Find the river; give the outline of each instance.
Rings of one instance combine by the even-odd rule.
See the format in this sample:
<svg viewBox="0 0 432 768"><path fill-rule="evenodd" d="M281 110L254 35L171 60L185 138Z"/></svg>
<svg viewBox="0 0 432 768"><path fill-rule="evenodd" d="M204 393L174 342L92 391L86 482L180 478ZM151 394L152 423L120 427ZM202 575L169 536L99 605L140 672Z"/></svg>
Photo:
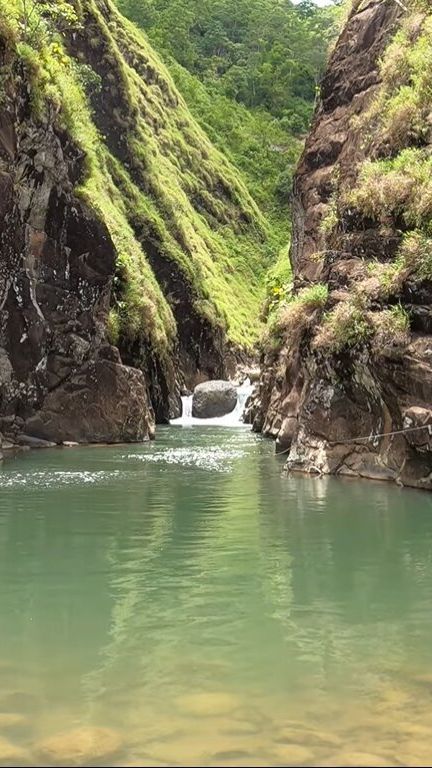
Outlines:
<svg viewBox="0 0 432 768"><path fill-rule="evenodd" d="M33 451L3 465L0 475L0 765L90 764L111 765L343 765L424 765L432 752L432 496L383 483L281 475L282 461L273 455L274 445L244 428L171 426L159 429L156 442L146 444ZM111 730L100 732L103 744L84 757L75 756L73 732L94 727L113 729L119 742L109 751ZM49 753L50 740L59 748Z"/></svg>

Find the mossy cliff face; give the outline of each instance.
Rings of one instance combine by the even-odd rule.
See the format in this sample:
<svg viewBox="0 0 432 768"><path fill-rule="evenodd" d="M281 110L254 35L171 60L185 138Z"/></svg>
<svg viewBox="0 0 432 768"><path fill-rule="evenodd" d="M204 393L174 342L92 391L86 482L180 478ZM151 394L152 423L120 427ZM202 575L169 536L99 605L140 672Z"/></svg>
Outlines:
<svg viewBox="0 0 432 768"><path fill-rule="evenodd" d="M357 0L333 53L322 84L321 99L295 180L292 262L295 278L294 297L286 304L269 336L260 390L261 406L255 413L255 428L278 438L278 447L287 453L287 469L387 479L422 488L432 489L432 439L427 425L432 424L431 304L432 298L432 196L430 158L432 144L431 35L432 14L429 3L418 0L405 1L406 11L393 1Z"/></svg>
<svg viewBox="0 0 432 768"><path fill-rule="evenodd" d="M258 310L266 265L266 223L237 174L194 122L164 67L141 34L120 15L110 0L83 0L43 3L0 0L0 258L1 280L0 325L0 411L4 431L20 430L55 440L135 440L152 434L155 419L162 421L178 411L179 387L201 376L224 375L237 350L249 348L259 334Z"/></svg>

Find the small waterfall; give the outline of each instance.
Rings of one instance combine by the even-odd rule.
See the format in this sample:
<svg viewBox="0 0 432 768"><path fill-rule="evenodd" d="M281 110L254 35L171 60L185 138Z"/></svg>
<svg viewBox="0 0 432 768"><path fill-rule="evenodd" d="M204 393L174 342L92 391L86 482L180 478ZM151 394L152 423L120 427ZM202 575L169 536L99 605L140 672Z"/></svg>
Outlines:
<svg viewBox="0 0 432 768"><path fill-rule="evenodd" d="M182 408L182 413L181 417L183 424L187 424L192 422L192 403L193 395L181 396Z"/></svg>
<svg viewBox="0 0 432 768"><path fill-rule="evenodd" d="M251 394L253 390L253 386L248 377L237 389L237 404L235 409L232 415L236 415L238 421L242 422L242 419L247 401Z"/></svg>
<svg viewBox="0 0 432 768"><path fill-rule="evenodd" d="M243 426L243 416L247 400L252 392L253 386L248 378L237 389L237 401L235 409L232 412L221 417L206 419L199 419L192 416L192 395L182 397L182 416L176 419L170 421L171 424L181 426L195 425L224 426Z"/></svg>

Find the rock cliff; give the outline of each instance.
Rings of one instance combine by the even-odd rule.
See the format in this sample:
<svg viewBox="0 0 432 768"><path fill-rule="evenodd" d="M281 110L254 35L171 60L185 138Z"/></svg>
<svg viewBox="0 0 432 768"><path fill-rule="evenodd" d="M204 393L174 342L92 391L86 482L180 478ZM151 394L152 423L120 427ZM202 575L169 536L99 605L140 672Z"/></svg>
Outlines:
<svg viewBox="0 0 432 768"><path fill-rule="evenodd" d="M194 121L164 67L141 34L120 15L110 0L81 0L38 3L0 0L0 431L12 437L20 432L55 441L138 441L153 435L154 423L178 414L180 387L206 376L225 376L238 351L254 339L243 337L244 315L252 317L259 304L259 288L265 264L266 223L234 169L215 149Z"/></svg>
<svg viewBox="0 0 432 768"><path fill-rule="evenodd" d="M429 2L404 2L405 10L393 0L357 0L332 54L321 88L321 97L294 183L293 239L291 253L294 276L294 292L269 335L259 393L261 406L255 411L254 428L277 438L277 449L287 453L287 469L393 480L409 486L432 489L432 368L432 292L430 152L432 144L431 117L431 12Z"/></svg>

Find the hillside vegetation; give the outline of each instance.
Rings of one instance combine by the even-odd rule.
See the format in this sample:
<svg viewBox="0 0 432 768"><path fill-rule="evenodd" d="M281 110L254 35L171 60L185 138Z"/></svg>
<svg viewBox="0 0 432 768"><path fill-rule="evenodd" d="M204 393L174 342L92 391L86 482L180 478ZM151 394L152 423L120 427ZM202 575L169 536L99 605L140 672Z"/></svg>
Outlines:
<svg viewBox="0 0 432 768"><path fill-rule="evenodd" d="M81 0L74 2L32 2L1 0L2 34L15 57L14 77L28 79L34 119L67 132L84 157L83 171L76 184L76 193L93 209L108 228L118 255L118 271L110 322L112 338L144 338L162 354L171 348L182 319L177 310L182 295L187 294L189 308L212 326L226 332L231 341L248 347L257 336L266 269L275 256L270 228L237 170L213 144L191 115L172 78L141 32L122 16L111 1ZM3 100L9 91L5 85Z"/></svg>
<svg viewBox="0 0 432 768"><path fill-rule="evenodd" d="M254 197L271 220L274 235L278 234L280 246L286 244L289 228L289 208L293 171L302 147L302 140L308 129L318 88L319 79L326 62L329 44L335 35L338 7L319 8L309 0L304 0L297 5L287 0L241 0L235 3L224 0L117 0L122 11L144 29L154 46L162 53L179 88L195 117L213 141L241 171Z"/></svg>

